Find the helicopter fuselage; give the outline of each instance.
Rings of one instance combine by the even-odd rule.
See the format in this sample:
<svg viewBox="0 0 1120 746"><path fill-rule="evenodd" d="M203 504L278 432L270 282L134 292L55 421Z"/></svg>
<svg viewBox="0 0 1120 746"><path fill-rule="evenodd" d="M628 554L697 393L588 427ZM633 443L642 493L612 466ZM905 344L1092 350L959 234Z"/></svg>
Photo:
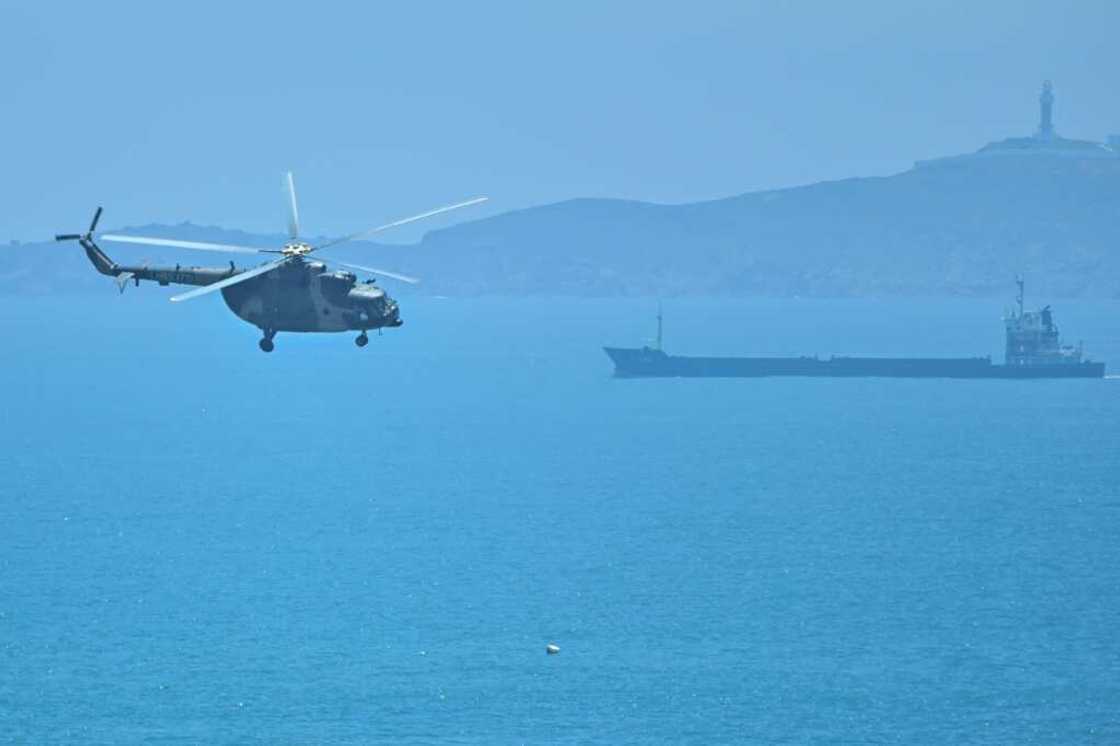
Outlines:
<svg viewBox="0 0 1120 746"><path fill-rule="evenodd" d="M268 332L326 332L361 331L402 325L397 303L372 281L359 283L354 274L343 271L328 271L323 263L305 260L285 264L267 273L221 290L224 301L238 317Z"/></svg>
<svg viewBox="0 0 1120 746"><path fill-rule="evenodd" d="M372 281L358 282L354 274L343 271L329 271L324 263L302 258L294 258L275 269L222 289L221 293L226 304L239 318L261 329L269 340L278 332L331 332L360 331L364 334L367 330L402 326L397 302ZM172 284L206 286L245 272L231 262L228 267L138 266L121 265L114 262L90 239L83 238L81 242L90 260L99 272L116 278L122 290L130 280L138 285L141 280L153 281L164 286Z"/></svg>

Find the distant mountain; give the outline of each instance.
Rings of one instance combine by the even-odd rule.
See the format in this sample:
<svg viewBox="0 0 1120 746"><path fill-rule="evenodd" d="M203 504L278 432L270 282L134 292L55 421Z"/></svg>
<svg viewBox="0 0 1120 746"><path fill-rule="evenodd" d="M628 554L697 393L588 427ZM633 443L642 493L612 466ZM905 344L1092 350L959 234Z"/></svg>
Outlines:
<svg viewBox="0 0 1120 746"><path fill-rule="evenodd" d="M662 295L687 293L837 296L900 295L1006 295L1016 272L1029 276L1033 294L1120 297L1120 159L1076 159L1023 156L935 164L890 177L854 179L751 194L710 202L672 206L601 200L577 200L507 214L427 234L416 255L431 266L413 267L441 280L441 292L465 292Z"/></svg>
<svg viewBox="0 0 1120 746"><path fill-rule="evenodd" d="M579 199L512 212L431 232L413 247L354 245L338 249L337 256L422 276L422 292L447 295L768 295L772 296L1009 295L1014 274L1027 275L1035 297L1120 297L1120 158L1028 153L987 157L949 158L889 177L849 179L684 205L661 205L628 201ZM0 293L16 293L104 287L110 283L93 272L76 245L0 246ZM184 225L144 227L134 230L177 237L275 246L281 239ZM149 256L155 261L222 264L223 258L188 252L172 253L106 244L105 249L120 260Z"/></svg>

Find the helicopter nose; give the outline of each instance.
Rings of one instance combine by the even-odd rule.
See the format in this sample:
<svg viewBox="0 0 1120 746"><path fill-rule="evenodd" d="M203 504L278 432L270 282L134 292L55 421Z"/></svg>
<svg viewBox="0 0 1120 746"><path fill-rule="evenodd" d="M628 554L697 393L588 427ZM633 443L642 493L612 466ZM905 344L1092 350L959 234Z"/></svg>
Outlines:
<svg viewBox="0 0 1120 746"><path fill-rule="evenodd" d="M399 317L399 307L395 302L389 301L380 309L381 316L383 320L384 325L390 327L396 327L402 324Z"/></svg>

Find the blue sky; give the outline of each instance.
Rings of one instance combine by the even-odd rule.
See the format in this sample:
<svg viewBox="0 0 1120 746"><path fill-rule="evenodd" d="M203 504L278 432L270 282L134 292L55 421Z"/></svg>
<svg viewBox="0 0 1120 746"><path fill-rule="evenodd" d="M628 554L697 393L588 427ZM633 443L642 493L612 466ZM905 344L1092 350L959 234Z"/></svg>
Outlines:
<svg viewBox="0 0 1120 746"><path fill-rule="evenodd" d="M278 233L285 226L280 174L294 169L307 232L339 234L482 192L493 199L477 216L575 197L618 197L664 202L685 202L820 180L903 171L913 160L975 149L989 140L1033 130L1038 86L1044 77L1055 81L1057 129L1063 135L1099 139L1120 129L1118 2L1080 2L1067 11L1055 2L833 2L277 3L11 3L0 4L0 67L6 99L0 240L33 240L81 226L95 204L105 204L107 225L190 221ZM420 229L396 234L399 240L414 240Z"/></svg>

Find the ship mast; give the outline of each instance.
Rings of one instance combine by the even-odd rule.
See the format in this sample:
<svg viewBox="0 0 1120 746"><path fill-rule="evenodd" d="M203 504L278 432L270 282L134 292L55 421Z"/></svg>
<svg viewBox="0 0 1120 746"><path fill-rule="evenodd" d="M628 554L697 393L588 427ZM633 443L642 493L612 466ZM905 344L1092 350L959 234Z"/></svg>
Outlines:
<svg viewBox="0 0 1120 746"><path fill-rule="evenodd" d="M1018 287L1018 293L1016 297L1020 318L1023 314L1024 304L1024 281L1021 275L1016 278L1016 283Z"/></svg>
<svg viewBox="0 0 1120 746"><path fill-rule="evenodd" d="M662 306L660 301L658 305L657 324L656 349L662 352L662 343L663 321Z"/></svg>

